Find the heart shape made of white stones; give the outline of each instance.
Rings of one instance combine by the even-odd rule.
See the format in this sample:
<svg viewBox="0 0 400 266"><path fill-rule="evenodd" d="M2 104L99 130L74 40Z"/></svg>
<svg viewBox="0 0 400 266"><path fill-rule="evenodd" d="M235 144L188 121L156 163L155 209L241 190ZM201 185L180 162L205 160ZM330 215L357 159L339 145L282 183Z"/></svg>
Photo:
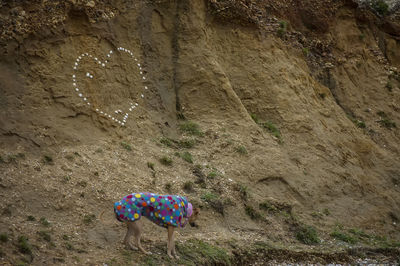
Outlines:
<svg viewBox="0 0 400 266"><path fill-rule="evenodd" d="M81 99L97 113L102 116L122 126L125 126L130 112L134 111L139 105L137 102L131 102L129 105L129 112L125 112L120 109L114 111L114 114L111 112L108 113L101 109L93 105L90 100L90 96L81 85L78 79L78 72L79 66L83 60L87 59L92 60L99 66L106 68L108 64L114 55L114 51L110 50L107 55L107 59L103 61L92 55L88 53L83 53L77 57L73 67L72 83L74 90ZM125 55L131 58L137 66L139 73L143 82L146 80L142 67L138 60L131 51L122 47L116 49L121 52L121 56ZM84 76L84 77L90 79L94 79L94 73L88 70ZM143 100L144 97L144 91L148 89L148 87L143 84L143 90L140 96ZM122 116L124 113L123 119L118 119L117 116Z"/></svg>

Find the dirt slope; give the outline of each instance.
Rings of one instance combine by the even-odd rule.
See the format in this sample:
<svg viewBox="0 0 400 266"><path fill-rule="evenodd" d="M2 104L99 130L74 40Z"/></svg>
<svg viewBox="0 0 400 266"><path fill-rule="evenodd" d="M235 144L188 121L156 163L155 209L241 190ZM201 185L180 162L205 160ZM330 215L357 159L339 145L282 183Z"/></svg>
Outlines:
<svg viewBox="0 0 400 266"><path fill-rule="evenodd" d="M145 223L144 246L155 254L148 256L124 249L121 242L125 228L113 218L112 205L124 195L137 191L185 195L203 210L198 228L186 228L178 234L179 264L259 264L285 262L354 262L358 258L371 257L380 262L395 262L399 259L400 227L400 112L400 22L396 13L383 17L350 1L288 1L279 1L113 1L10 1L1 3L0 118L0 241L0 264L77 265L175 264L164 256L166 232L151 223ZM123 126L102 115L100 111L123 121L125 112L130 114ZM318 234L319 243L311 246L313 230ZM172 159L172 165L165 165L164 155ZM105 210L103 222L98 217Z"/></svg>

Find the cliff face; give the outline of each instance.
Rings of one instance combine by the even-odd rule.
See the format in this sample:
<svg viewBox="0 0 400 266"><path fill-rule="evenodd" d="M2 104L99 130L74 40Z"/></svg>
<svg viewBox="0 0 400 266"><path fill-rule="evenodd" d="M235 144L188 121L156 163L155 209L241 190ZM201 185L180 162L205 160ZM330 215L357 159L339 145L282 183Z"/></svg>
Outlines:
<svg viewBox="0 0 400 266"><path fill-rule="evenodd" d="M268 248L288 246L287 255L293 247L308 252L308 247L300 243L299 232L308 225L315 228L322 242L316 249L344 252L336 233L348 234L356 240L349 245L379 247L396 246L400 240L400 137L398 128L400 121L400 23L396 13L381 17L351 1L289 1L143 1L135 3L128 1L81 1L57 2L21 1L2 3L0 79L0 154L1 231L11 240L2 245L2 260L14 265L19 259L38 264L49 263L127 263L126 258L138 262L150 258L121 251L120 239L124 229L113 220L112 203L135 191L181 194L203 208L198 228L185 230L178 236L184 263L196 259L185 253L184 245L194 245L193 239L209 242L234 252L257 242L268 243ZM164 231L149 223L145 227L146 247L164 253L163 241L158 238ZM28 236L32 253L20 254L18 236ZM258 257L249 255L247 263L272 259L289 259L278 252L276 256ZM350 256L340 255L327 258L320 255L318 262L351 260ZM293 260L307 261L317 258L293 256ZM94 219L106 209L105 222ZM172 159L172 166L165 165L164 155ZM160 254L150 259L167 263ZM42 217L50 222L50 226L44 227Z"/></svg>

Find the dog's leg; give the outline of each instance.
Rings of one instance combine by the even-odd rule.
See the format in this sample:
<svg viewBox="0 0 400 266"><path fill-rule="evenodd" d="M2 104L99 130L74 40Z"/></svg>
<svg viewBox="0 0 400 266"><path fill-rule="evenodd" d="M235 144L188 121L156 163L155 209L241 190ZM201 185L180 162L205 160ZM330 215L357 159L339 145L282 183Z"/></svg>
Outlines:
<svg viewBox="0 0 400 266"><path fill-rule="evenodd" d="M126 248L134 250L138 250L135 246L134 247L130 241L130 240L134 233L134 230L131 224L132 224L132 222L128 222L130 221L126 222L127 226L127 231L124 239L124 243L126 247Z"/></svg>
<svg viewBox="0 0 400 266"><path fill-rule="evenodd" d="M142 248L140 240L142 229L142 221L140 220L138 220L132 223L132 227L134 231L134 234L136 245L139 249L141 251L146 254L151 254L151 252L149 252L145 251L143 247Z"/></svg>
<svg viewBox="0 0 400 266"><path fill-rule="evenodd" d="M174 232L175 227L171 226L168 226L168 234L167 251L167 255L171 258L173 258L173 254L175 258L179 259L179 258L176 253L175 248L174 235L175 237L175 230Z"/></svg>

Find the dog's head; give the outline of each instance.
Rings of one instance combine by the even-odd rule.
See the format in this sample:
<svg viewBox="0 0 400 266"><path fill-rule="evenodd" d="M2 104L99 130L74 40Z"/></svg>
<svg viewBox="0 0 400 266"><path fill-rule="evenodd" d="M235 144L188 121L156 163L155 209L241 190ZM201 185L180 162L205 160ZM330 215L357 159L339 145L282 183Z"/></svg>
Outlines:
<svg viewBox="0 0 400 266"><path fill-rule="evenodd" d="M190 216L188 220L189 224L193 227L198 227L198 226L195 222L197 219L200 213L200 209L195 207L193 208L193 212L191 216Z"/></svg>

